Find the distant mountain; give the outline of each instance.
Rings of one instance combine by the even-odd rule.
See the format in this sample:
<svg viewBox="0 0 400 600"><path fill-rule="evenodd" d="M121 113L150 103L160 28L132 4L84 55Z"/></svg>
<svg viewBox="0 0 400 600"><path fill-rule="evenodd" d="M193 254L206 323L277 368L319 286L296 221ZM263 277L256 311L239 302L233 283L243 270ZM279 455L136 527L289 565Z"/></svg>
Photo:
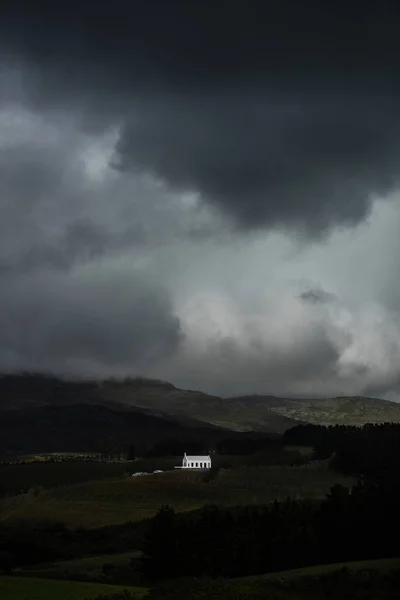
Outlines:
<svg viewBox="0 0 400 600"><path fill-rule="evenodd" d="M115 402L129 406L134 406L171 415L175 418L182 419L192 418L198 421L237 431L253 431L277 433L282 433L300 422L291 418L277 414L266 407L250 407L243 403L229 400L216 396L212 396L198 391L182 390L168 383L156 382L149 384L148 380L138 379L133 379L122 382L115 382L105 381L98 384L98 394L104 400Z"/></svg>
<svg viewBox="0 0 400 600"><path fill-rule="evenodd" d="M55 377L27 373L0 376L0 452L20 451L33 452L99 450L110 444L134 444L142 451L167 438L187 440L201 439L212 443L235 432L264 432L279 434L300 423L361 425L365 423L400 422L400 404L374 398L358 397L347 397L316 399L294 399L263 395L244 396L226 399L196 391L178 389L170 383L140 378L120 380L90 381L66 381Z"/></svg>
<svg viewBox="0 0 400 600"><path fill-rule="evenodd" d="M21 410L32 417L46 414L38 412L28 413L28 409L43 407L57 408L83 406L97 407L98 412L80 408L82 419L91 416L101 429L97 416L108 413L111 423L118 419L136 429L130 420L135 415L136 420L147 418L159 419L166 431L172 427L192 428L208 426L233 431L251 431L275 433L279 434L300 423L335 424L348 424L361 425L365 423L400 422L400 404L375 398L359 397L347 397L312 399L281 398L269 395L254 395L226 398L206 394L199 391L182 390L167 382L142 378L127 378L123 380L85 381L68 381L45 375L25 373L0 376L0 411ZM157 430L157 422L149 422L148 431ZM109 409L111 413L99 412L101 407ZM78 422L78 408L73 408Z"/></svg>
<svg viewBox="0 0 400 600"><path fill-rule="evenodd" d="M248 407L251 410L268 410L278 415L304 422L327 425L339 424L352 425L362 425L366 423L400 422L400 404L382 399L366 397L342 397L315 399L303 399L281 398L273 396L252 395L232 398L228 400Z"/></svg>
<svg viewBox="0 0 400 600"><path fill-rule="evenodd" d="M45 406L58 407L77 405L87 405L108 407L115 411L127 411L135 409L152 416L164 419L172 418L183 425L192 427L196 425L206 424L235 431L252 431L282 433L299 422L270 410L265 406L250 406L237 400L228 400L196 391L182 390L167 382L139 378L120 380L107 380L98 382L78 381L66 381L51 376L28 374L0 376L0 410L18 410Z"/></svg>

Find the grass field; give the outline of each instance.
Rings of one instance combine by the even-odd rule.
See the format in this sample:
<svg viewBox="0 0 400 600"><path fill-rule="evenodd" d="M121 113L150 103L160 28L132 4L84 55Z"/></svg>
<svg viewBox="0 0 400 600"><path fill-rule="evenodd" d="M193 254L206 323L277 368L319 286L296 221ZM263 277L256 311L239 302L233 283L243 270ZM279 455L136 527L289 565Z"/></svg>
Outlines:
<svg viewBox="0 0 400 600"><path fill-rule="evenodd" d="M27 496L23 499L16 499L0 504L0 521L19 519L48 520L62 522L71 527L96 527L109 524L118 524L153 516L163 504L168 504L178 511L193 510L207 504L228 505L261 504L284 499L289 496L296 498L322 498L334 484L353 485L354 479L336 474L325 466L315 468L263 467L240 468L231 470L221 470L209 483L205 479L205 473L200 471L188 472L177 470L156 475L147 475L141 477L98 481L56 488Z"/></svg>
<svg viewBox="0 0 400 600"><path fill-rule="evenodd" d="M268 407L271 411L282 416L309 423L329 425L351 424L358 425L369 423L400 422L400 407L398 403L376 398L347 396L347 397L308 399L297 399L283 398Z"/></svg>
<svg viewBox="0 0 400 600"><path fill-rule="evenodd" d="M9 464L0 466L0 497L23 493L34 488L52 488L58 486L116 477L122 477L127 470L132 470L131 464L127 463L105 463L92 461L88 462L79 462L70 461L66 462L41 462L25 464Z"/></svg>
<svg viewBox="0 0 400 600"><path fill-rule="evenodd" d="M168 582L154 589L154 595L161 600L168 598L187 600L202 599L251 600L345 600L356 598L360 600L397 600L400 596L398 590L398 577L392 577L392 572L400 568L400 558L327 565L259 576L231 579L200 579L189 581ZM346 572L341 571L342 567L348 568Z"/></svg>
<svg viewBox="0 0 400 600"><path fill-rule="evenodd" d="M145 597L147 590L143 588L135 588L124 586L117 586L104 584L76 582L28 578L22 577L0 577L0 596L1 600L84 600L94 598L100 595L116 593L127 589L136 595L137 599L139 600Z"/></svg>
<svg viewBox="0 0 400 600"><path fill-rule="evenodd" d="M103 555L57 562L46 565L38 565L29 569L23 569L18 573L23 576L35 577L53 579L60 579L79 578L80 575L99 578L101 576L103 565L107 564L115 566L129 566L131 558L137 558L141 556L141 552L137 551L132 551L127 553Z"/></svg>
<svg viewBox="0 0 400 600"><path fill-rule="evenodd" d="M57 457L72 458L78 455L82 455L93 458L98 457L99 453L97 452L92 452L88 451L83 453L77 452L56 452L40 453L28 454L0 455L0 459L8 463L12 463L16 464L36 462L47 462Z"/></svg>
<svg viewBox="0 0 400 600"><path fill-rule="evenodd" d="M248 582L254 582L262 580L279 581L286 581L300 577L316 577L332 573L345 568L350 572L369 571L371 570L383 572L400 569L400 557L394 558L378 559L359 561L353 561L316 566L271 573L259 576L253 576L235 579L235 581Z"/></svg>
<svg viewBox="0 0 400 600"><path fill-rule="evenodd" d="M311 446L286 445L288 446L285 446L285 449L290 452L299 452L302 456L311 457L314 451L313 447Z"/></svg>

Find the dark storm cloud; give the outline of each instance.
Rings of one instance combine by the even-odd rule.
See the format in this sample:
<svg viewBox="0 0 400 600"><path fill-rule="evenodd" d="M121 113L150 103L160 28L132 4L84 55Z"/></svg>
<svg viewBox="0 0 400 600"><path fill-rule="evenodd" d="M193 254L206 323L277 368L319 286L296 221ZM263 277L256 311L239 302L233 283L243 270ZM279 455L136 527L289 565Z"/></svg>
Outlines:
<svg viewBox="0 0 400 600"><path fill-rule="evenodd" d="M76 272L68 279L49 272L8 282L7 288L3 287L0 296L0 365L2 369L33 369L86 375L107 372L143 372L167 354L175 352L180 343L181 333L179 319L174 316L166 294L146 277L132 270L117 270L112 273L105 273L93 266Z"/></svg>
<svg viewBox="0 0 400 600"><path fill-rule="evenodd" d="M0 186L3 202L7 201L10 209L20 210L22 207L28 211L37 203L55 196L62 186L62 176L67 158L65 148L51 146L42 148L35 144L19 145L15 147L6 147L0 150Z"/></svg>
<svg viewBox="0 0 400 600"><path fill-rule="evenodd" d="M123 165L149 171L178 189L198 191L204 198L233 216L239 227L280 226L288 225L315 231L327 230L334 222L354 225L368 213L372 194L385 194L397 183L400 160L400 129L395 112L383 103L362 99L297 96L276 98L256 89L253 94L237 95L200 99L168 98L142 109L132 125L125 128L118 147Z"/></svg>
<svg viewBox="0 0 400 600"><path fill-rule="evenodd" d="M171 380L179 384L231 394L250 391L315 395L383 389L387 380L397 386L400 355L399 291L392 273L397 268L399 207L395 202L373 200L397 189L400 159L399 47L397 3L317 2L232 3L116 0L112 3L3 0L0 15L0 368L46 370L83 375L139 373ZM336 228L323 244L290 245L294 235L320 236ZM373 207L368 220L354 232L338 226L359 224ZM269 236L255 229L277 229ZM251 229L253 236L234 235ZM337 298L324 290L334 288ZM279 235L288 228L291 236Z"/></svg>
<svg viewBox="0 0 400 600"><path fill-rule="evenodd" d="M248 393L303 394L317 395L325 392L333 380L337 384L340 358L342 351L339 340L332 336L333 325L328 319L314 318L311 310L302 314L303 327L291 319L290 314L287 329L283 323L279 332L274 332L272 323L267 322L279 320L268 314L259 323L257 329L250 334L245 325L239 335L223 335L206 343L206 350L202 349L196 340L182 345L180 354L176 357L176 366L168 364L165 370L160 372L164 378L167 374L175 381L180 381L183 386L194 386L200 389L205 385L201 383L206 380L211 392L225 396L228 390L234 390L234 394Z"/></svg>
<svg viewBox="0 0 400 600"><path fill-rule="evenodd" d="M330 303L338 299L335 295L322 289L314 288L313 289L309 289L303 292L299 295L299 299L305 303L316 304L323 304Z"/></svg>
<svg viewBox="0 0 400 600"><path fill-rule="evenodd" d="M189 211L174 205L166 192L130 176L120 178L108 167L92 179L85 163L89 142L67 124L56 125L52 131L44 122L34 123L34 118L24 113L19 124L9 140L1 135L4 130L1 121L0 171L0 275L16 276L44 268L67 271L75 266L128 250L160 247L172 236L202 239L212 234L207 223L194 223Z"/></svg>
<svg viewBox="0 0 400 600"><path fill-rule="evenodd" d="M311 380L318 377L331 375L335 370L336 364L340 356L340 351L328 335L327 328L321 323L310 323L308 330L297 337L294 335L290 347L282 348L275 347L266 340L261 339L253 341L249 348L244 354L239 341L226 339L220 342L216 347L216 353L215 360L219 356L221 360L229 364L236 364L236 368L240 370L242 365L246 364L247 376L251 373L251 380L256 381L265 378L266 372L271 386L273 382L279 382L286 377L290 380ZM251 356L250 365L246 363ZM302 351L305 346L308 352Z"/></svg>
<svg viewBox="0 0 400 600"><path fill-rule="evenodd" d="M291 1L268 4L236 2L231 6L218 2L115 2L111 5L70 2L62 4L42 3L6 3L3 21L3 50L30 70L26 82L30 102L49 108L56 104L82 111L86 127L97 128L112 119L121 124L121 137L117 149L119 168L150 172L174 189L198 192L204 202L216 206L240 228L288 227L315 234L339 224L351 225L366 217L374 194L386 194L398 183L400 134L397 72L400 44L396 28L398 8L395 3L335 3L330 6Z"/></svg>
<svg viewBox="0 0 400 600"><path fill-rule="evenodd" d="M41 131L42 139L29 139L10 146L6 145L0 152L0 204L1 214L0 233L0 275L10 274L14 276L45 267L65 270L72 266L98 257L118 247L133 246L143 240L140 229L133 224L124 230L113 231L109 226L85 215L94 195L84 178L82 167L74 163L77 149L68 136L59 134L59 139L45 142L45 132ZM100 195L97 191L97 208L100 208Z"/></svg>
<svg viewBox="0 0 400 600"><path fill-rule="evenodd" d="M91 177L84 159L88 140L62 122L55 126L17 109L13 114L18 116L9 132L4 125L8 113L0 117L0 170L0 370L32 369L70 375L89 375L141 373L178 348L182 337L181 327L168 293L156 274L151 275L139 267L135 250L146 248L147 238L141 223L152 217L151 192L142 189L139 183L122 181L97 172L98 179ZM127 261L121 255L123 250L132 252ZM109 198L112 193L113 207L109 211ZM162 226L168 230L168 220L164 219ZM146 206L138 209L138 201Z"/></svg>
<svg viewBox="0 0 400 600"><path fill-rule="evenodd" d="M65 231L52 240L37 242L8 259L0 260L0 275L10 275L14 276L48 268L60 271L67 271L74 266L87 262L98 259L114 250L134 246L135 242L131 231L126 232L130 234L124 236L119 233L114 235L108 231L87 220L77 221L66 226Z"/></svg>

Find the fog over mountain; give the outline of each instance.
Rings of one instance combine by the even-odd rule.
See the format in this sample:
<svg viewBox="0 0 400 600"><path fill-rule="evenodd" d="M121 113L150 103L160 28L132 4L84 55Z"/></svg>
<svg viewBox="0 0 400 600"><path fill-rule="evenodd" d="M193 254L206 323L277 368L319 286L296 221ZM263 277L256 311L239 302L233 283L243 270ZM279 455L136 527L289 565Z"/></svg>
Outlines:
<svg viewBox="0 0 400 600"><path fill-rule="evenodd" d="M86 378L141 374L170 381L178 386L223 395L263 393L291 396L367 395L400 398L400 282L397 276L400 247L400 113L398 7L396 2L341 2L320 6L313 2L254 3L122 1L98 5L91 2L4 1L0 10L0 371L32 370Z"/></svg>

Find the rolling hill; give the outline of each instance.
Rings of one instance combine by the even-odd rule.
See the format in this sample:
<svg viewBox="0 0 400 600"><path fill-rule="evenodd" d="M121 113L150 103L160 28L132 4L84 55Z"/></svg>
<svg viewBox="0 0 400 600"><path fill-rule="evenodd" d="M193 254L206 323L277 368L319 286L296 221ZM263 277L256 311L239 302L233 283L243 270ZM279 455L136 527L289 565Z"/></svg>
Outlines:
<svg viewBox="0 0 400 600"><path fill-rule="evenodd" d="M135 438L147 443L156 441L162 437L183 437L186 430L189 437L195 437L200 429L203 438L206 430L210 440L226 431L243 432L248 431L281 434L288 429L301 423L362 425L366 423L400 422L400 404L375 398L359 397L347 397L312 399L281 398L265 395L253 395L229 398L214 396L197 391L179 389L170 383L142 378L129 378L122 380L84 381L68 381L47 375L28 374L4 375L0 377L0 440L8 440L8 445L18 438L46 440L47 449L52 448L62 440L66 450L72 436L76 441L90 439L98 445L99 440L105 436L118 438L125 443Z"/></svg>
<svg viewBox="0 0 400 600"><path fill-rule="evenodd" d="M48 579L41 579L21 577L14 577L0 576L0 594L3 600L24 600L28 598L31 600L52 600L56 598L59 600L88 600L92 598L104 597L119 594L121 598L125 590L132 593L131 597L138 600L144 598L148 591L144 588L135 588L128 586L109 585L97 583L74 581L60 581Z"/></svg>
<svg viewBox="0 0 400 600"><path fill-rule="evenodd" d="M178 439L183 441L202 440L210 444L227 435L225 430L203 423L192 421L180 422L172 418L152 415L138 409L122 410L117 411L105 406L79 404L68 406L39 406L16 410L2 411L0 421L0 456L15 453L81 452L118 453L120 448L127 449L133 443L137 452L144 452L150 449L155 443L165 439Z"/></svg>
<svg viewBox="0 0 400 600"><path fill-rule="evenodd" d="M253 410L268 410L278 415L304 422L323 425L362 425L367 423L400 422L400 404L382 399L366 397L344 397L313 399L304 399L282 398L272 396L254 395L231 398L229 401L246 406Z"/></svg>
<svg viewBox="0 0 400 600"><path fill-rule="evenodd" d="M216 396L212 396L198 391L184 390L177 388L171 384L160 382L150 382L140 379L119 382L105 381L98 384L97 392L102 399L107 401L143 409L151 410L156 414L167 413L178 420L192 418L198 421L234 431L253 431L277 433L279 434L300 423L293 418L278 414L267 407L249 406L244 403L229 400Z"/></svg>
<svg viewBox="0 0 400 600"><path fill-rule="evenodd" d="M266 407L252 407L236 401L231 401L197 391L182 390L169 383L140 378L120 380L107 380L98 382L82 381L67 381L43 375L31 374L0 376L0 409L9 411L34 409L40 407L66 407L74 405L102 406L111 409L115 412L128 412L134 410L139 413L167 420L173 420L185 426L208 425L235 431L255 431L275 433L282 433L299 422L291 418L280 415Z"/></svg>

